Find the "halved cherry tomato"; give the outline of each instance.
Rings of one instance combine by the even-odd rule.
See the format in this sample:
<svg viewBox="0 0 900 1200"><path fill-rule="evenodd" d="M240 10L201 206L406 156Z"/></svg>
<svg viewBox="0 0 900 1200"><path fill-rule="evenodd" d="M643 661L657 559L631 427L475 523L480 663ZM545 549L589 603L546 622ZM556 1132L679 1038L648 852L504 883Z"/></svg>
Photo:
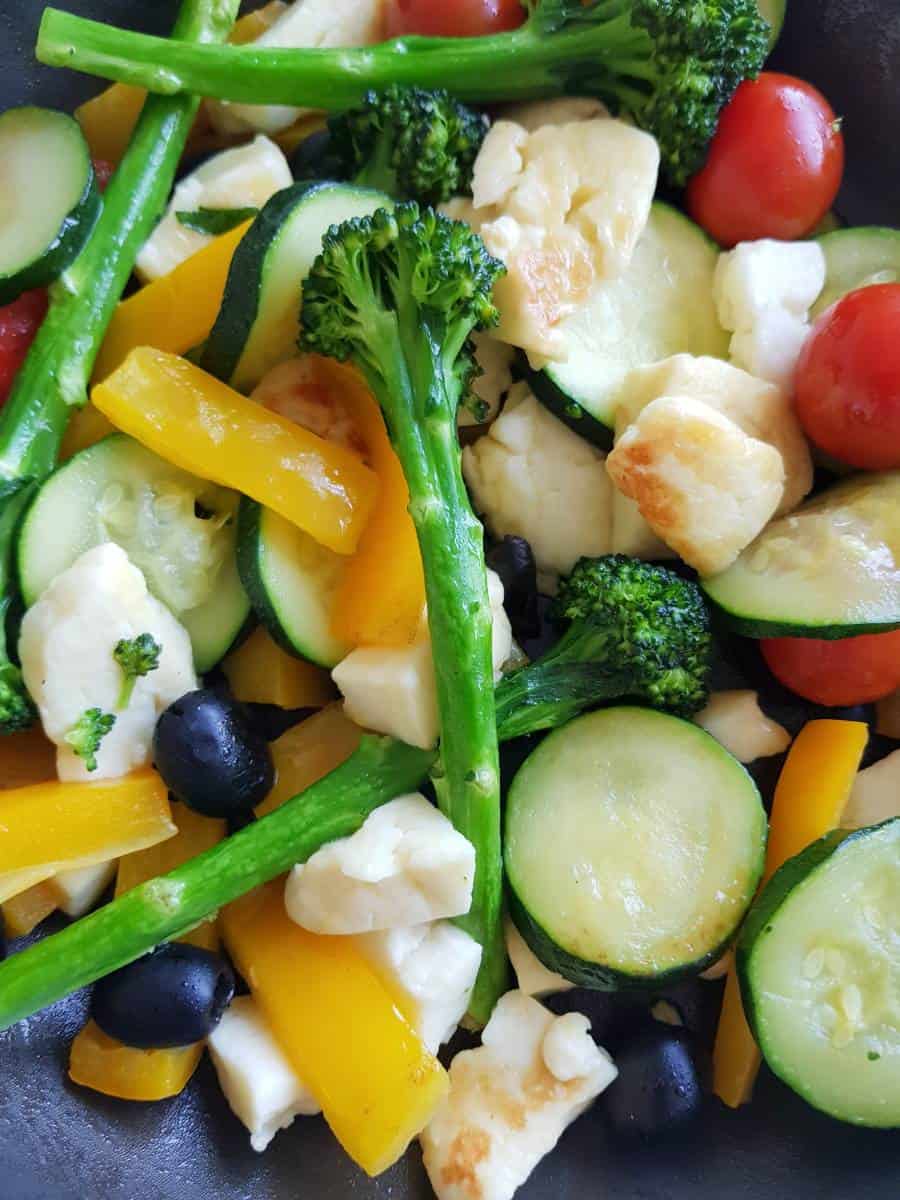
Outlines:
<svg viewBox="0 0 900 1200"><path fill-rule="evenodd" d="M783 638L762 640L761 647L763 657L772 672L780 682L801 697L825 706L848 706L871 702L891 694L900 684L900 631L830 641L801 638Z"/></svg>
<svg viewBox="0 0 900 1200"><path fill-rule="evenodd" d="M704 166L689 182L686 196L689 213L717 242L728 248L742 241L770 238L789 241L809 234L830 209L840 186L844 164L844 147L840 124L824 96L812 85L788 75L764 71L756 81L743 81L722 113Z"/></svg>
<svg viewBox="0 0 900 1200"><path fill-rule="evenodd" d="M386 17L387 38L409 35L464 37L480 36L514 29L525 21L526 12L519 0L389 0Z"/></svg>
<svg viewBox="0 0 900 1200"><path fill-rule="evenodd" d="M9 394L15 377L46 313L48 301L46 291L41 288L24 293L9 305L0 307L0 404L4 403Z"/></svg>
<svg viewBox="0 0 900 1200"><path fill-rule="evenodd" d="M808 338L799 359L795 377L795 402L797 413L806 434L820 448L841 462L863 469L878 470L900 468L900 283L871 286L846 295L823 314Z"/></svg>

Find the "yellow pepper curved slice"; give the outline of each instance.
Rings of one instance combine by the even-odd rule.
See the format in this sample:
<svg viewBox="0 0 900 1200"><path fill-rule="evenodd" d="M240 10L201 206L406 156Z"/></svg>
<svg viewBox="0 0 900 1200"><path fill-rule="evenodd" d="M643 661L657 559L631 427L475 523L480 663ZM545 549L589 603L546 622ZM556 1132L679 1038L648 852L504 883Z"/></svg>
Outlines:
<svg viewBox="0 0 900 1200"><path fill-rule="evenodd" d="M351 938L318 936L301 929L285 913L281 880L229 905L220 918L226 946L259 1003L285 1056L321 1105L326 1119L347 1153L370 1175L376 1175L395 1162L429 1121L448 1088L445 1069L422 1045L400 996L391 992Z"/></svg>
<svg viewBox="0 0 900 1200"><path fill-rule="evenodd" d="M10 898L1 905L7 936L14 938L26 936L39 924L57 908L57 896L48 881L37 884Z"/></svg>
<svg viewBox="0 0 900 1200"><path fill-rule="evenodd" d="M777 784L770 819L770 828L763 885L782 864L838 825L850 794L868 738L868 728L864 723L833 720L818 720L807 723L792 745ZM713 1090L728 1107L736 1108L749 1101L762 1058L745 1017L736 972L732 965L727 980L713 1054Z"/></svg>
<svg viewBox="0 0 900 1200"><path fill-rule="evenodd" d="M173 836L178 831L172 821L166 788L160 777L150 769L118 779L93 782L47 782L0 792L0 902L59 871L92 865L150 846Z"/></svg>
<svg viewBox="0 0 900 1200"><path fill-rule="evenodd" d="M348 758L358 747L363 731L344 715L342 703L334 703L287 732L270 745L276 774L274 787L256 811L258 818L266 815L328 774Z"/></svg>
<svg viewBox="0 0 900 1200"><path fill-rule="evenodd" d="M93 389L92 402L112 423L176 466L247 495L277 512L325 546L343 555L354 552L374 504L378 479L352 452L318 437L279 414L267 410L182 358L146 346L132 350L120 367Z"/></svg>
<svg viewBox="0 0 900 1200"><path fill-rule="evenodd" d="M44 734L38 724L30 729L0 738L0 791L56 780L56 747Z"/></svg>
<svg viewBox="0 0 900 1200"><path fill-rule="evenodd" d="M263 703L274 704L286 709L322 707L335 697L336 690L327 671L289 654L276 644L264 629L259 628L236 650L232 651L221 665L235 698L246 703Z"/></svg>

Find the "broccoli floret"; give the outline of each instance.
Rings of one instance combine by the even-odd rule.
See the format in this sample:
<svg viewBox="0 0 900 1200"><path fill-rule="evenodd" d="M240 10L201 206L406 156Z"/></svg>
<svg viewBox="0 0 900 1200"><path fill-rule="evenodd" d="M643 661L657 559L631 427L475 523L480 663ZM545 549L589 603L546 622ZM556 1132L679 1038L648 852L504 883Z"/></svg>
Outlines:
<svg viewBox="0 0 900 1200"><path fill-rule="evenodd" d="M470 189L473 165L489 125L486 117L462 105L442 90L430 91L393 85L381 91L369 91L359 106L329 118L329 165L336 167L340 178L380 190L396 197L433 205Z"/></svg>
<svg viewBox="0 0 900 1200"><path fill-rule="evenodd" d="M137 679L146 675L158 668L162 647L148 631L132 639L121 639L114 648L113 657L123 671L123 681L117 705L119 711L127 708Z"/></svg>
<svg viewBox="0 0 900 1200"><path fill-rule="evenodd" d="M103 712L99 707L92 707L83 712L75 724L64 736L64 741L72 748L74 753L83 760L88 771L93 773L97 768L96 755L102 740L112 729L116 721L115 715Z"/></svg>
<svg viewBox="0 0 900 1200"><path fill-rule="evenodd" d="M501 921L502 893L499 772L491 654L491 623L481 525L474 516L461 475L456 410L474 372L470 332L497 319L490 291L503 269L472 230L411 202L333 227L324 237L322 252L303 285L302 347L358 366L379 403L405 475L424 568L441 732L441 765L434 782L440 806L476 849L476 873L471 910L460 922L485 948L471 1003L471 1013L484 1023L507 982Z"/></svg>
<svg viewBox="0 0 900 1200"><path fill-rule="evenodd" d="M689 716L705 705L711 657L711 638L708 613L699 588L669 570L620 555L592 559L582 559L562 583L551 611L552 618L568 624L558 643L536 662L506 677L497 687L498 728L502 739L557 726L591 706L627 697L682 716Z"/></svg>
<svg viewBox="0 0 900 1200"><path fill-rule="evenodd" d="M337 111L358 105L367 92L389 81L429 88L444 88L464 103L490 103L568 94L595 95L627 114L658 139L665 173L673 184L681 186L701 166L721 109L742 80L757 76L768 51L768 26L754 0L523 0L529 16L520 29L468 39L398 38L376 46L353 49L292 50L288 59L284 51L257 47L200 46L174 40L159 45L156 39L103 26L99 28L53 10L44 18L37 48L40 60L162 90L178 90L243 103L298 105ZM167 70L159 72L162 53Z"/></svg>
<svg viewBox="0 0 900 1200"><path fill-rule="evenodd" d="M34 721L35 710L25 687L21 672L16 666L8 661L0 663L0 735L11 734L29 728Z"/></svg>

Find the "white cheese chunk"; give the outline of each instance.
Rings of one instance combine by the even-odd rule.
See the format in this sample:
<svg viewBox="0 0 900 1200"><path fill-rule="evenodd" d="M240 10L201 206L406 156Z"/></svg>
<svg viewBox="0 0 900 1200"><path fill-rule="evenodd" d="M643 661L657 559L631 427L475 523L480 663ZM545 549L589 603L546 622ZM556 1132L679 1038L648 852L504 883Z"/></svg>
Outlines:
<svg viewBox="0 0 900 1200"><path fill-rule="evenodd" d="M107 862L80 868L75 868L57 873L49 884L57 898L59 908L70 918L77 919L93 909L111 882L115 874L118 860L114 859Z"/></svg>
<svg viewBox="0 0 900 1200"><path fill-rule="evenodd" d="M513 348L485 332L476 332L471 336L475 347L475 360L481 371L472 384L472 391L475 399L484 409L474 415L469 406L461 405L459 411L459 424L464 427L483 423L494 419L500 410L502 403L512 384L511 364L515 353Z"/></svg>
<svg viewBox="0 0 900 1200"><path fill-rule="evenodd" d="M567 1128L616 1077L616 1069L608 1055L590 1038L588 1020L577 1013L558 1018L533 999L516 990L501 998L483 1034L483 1046L457 1055L450 1067L450 1093L420 1137L425 1166L438 1200L509 1200Z"/></svg>
<svg viewBox="0 0 900 1200"><path fill-rule="evenodd" d="M361 935L357 942L382 974L388 977L410 997L416 1009L416 1029L427 1049L433 1054L452 1037L467 1009L481 961L481 947L469 934L445 919L425 924L402 926Z"/></svg>
<svg viewBox="0 0 900 1200"><path fill-rule="evenodd" d="M40 714L45 733L58 747L57 766L60 779L73 780L116 778L148 764L157 716L171 703L198 686L189 635L167 608L148 592L144 576L117 544L105 543L82 554L71 567L58 575L23 617L19 645L24 680ZM133 639L146 631L162 646L158 669L136 680L127 709L117 711L123 676L112 654L119 639ZM97 770L90 772L64 739L85 711L95 707L116 716L114 727L102 740L97 754Z"/></svg>
<svg viewBox="0 0 900 1200"><path fill-rule="evenodd" d="M842 828L862 828L900 816L900 748L889 755L858 773L848 802L841 819Z"/></svg>
<svg viewBox="0 0 900 1200"><path fill-rule="evenodd" d="M519 932L511 918L507 917L504 930L507 952L515 974L519 990L526 995L538 997L572 989L575 985L561 975L549 969L536 957Z"/></svg>
<svg viewBox="0 0 900 1200"><path fill-rule="evenodd" d="M636 501L642 515L656 534L702 575L724 571L765 526L777 510L784 491L783 457L770 445L744 433L733 421L691 396L663 396L648 405L618 439L606 463L613 482L625 496Z"/></svg>
<svg viewBox="0 0 900 1200"><path fill-rule="evenodd" d="M763 238L759 241L742 243L719 257L713 284L713 293L720 321L733 335L730 348L731 361L758 377L790 391L797 360L809 329L808 313L824 287L826 271L824 253L816 241L781 242Z"/></svg>
<svg viewBox="0 0 900 1200"><path fill-rule="evenodd" d="M609 116L609 111L601 101L592 97L563 96L548 99L507 104L502 108L502 116L505 121L512 122L530 132L549 126L557 126Z"/></svg>
<svg viewBox="0 0 900 1200"><path fill-rule="evenodd" d="M353 934L417 924L466 914L470 908L476 856L471 843L452 826L451 822L419 793L402 796L375 810L354 835L329 843L291 871L284 890L287 914L298 924L314 933Z"/></svg>
<svg viewBox="0 0 900 1200"><path fill-rule="evenodd" d="M209 1051L223 1092L233 1112L249 1131L252 1149L263 1152L278 1131L291 1125L297 1115L313 1115L321 1111L318 1103L295 1073L275 1040L257 1003L248 995L234 999L208 1040Z"/></svg>
<svg viewBox="0 0 900 1200"><path fill-rule="evenodd" d="M525 538L531 545L539 571L550 574L568 573L580 557L604 554L610 550L612 490L601 453L578 436L544 408L523 384L513 386L503 412L486 435L463 450L463 471L476 508L495 537L514 535Z"/></svg>
<svg viewBox="0 0 900 1200"><path fill-rule="evenodd" d="M740 762L749 764L759 758L780 754L790 745L791 736L781 725L771 719L761 710L757 693L752 690L737 689L722 691L712 694L706 706L692 718Z"/></svg>
<svg viewBox="0 0 900 1200"><path fill-rule="evenodd" d="M167 210L137 256L135 270L144 281L151 281L168 273L211 241L212 236L189 229L178 220L176 212L191 212L201 208L221 208L262 207L273 195L293 182L290 169L282 150L265 136L259 136L251 143L218 152L177 183Z"/></svg>

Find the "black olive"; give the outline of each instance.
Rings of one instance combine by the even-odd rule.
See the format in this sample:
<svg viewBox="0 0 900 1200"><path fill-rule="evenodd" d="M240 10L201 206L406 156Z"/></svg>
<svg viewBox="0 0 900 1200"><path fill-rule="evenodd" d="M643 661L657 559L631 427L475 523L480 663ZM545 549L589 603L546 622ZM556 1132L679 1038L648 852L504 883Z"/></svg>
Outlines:
<svg viewBox="0 0 900 1200"><path fill-rule="evenodd" d="M289 163L294 179L298 181L317 180L340 180L344 173L336 156L333 152L330 132L326 129L322 129L303 139L289 158Z"/></svg>
<svg viewBox="0 0 900 1200"><path fill-rule="evenodd" d="M500 578L504 587L504 605L516 639L522 641L537 637L541 627L538 605L537 576L535 560L529 543L521 537L507 536L486 551L486 563Z"/></svg>
<svg viewBox="0 0 900 1200"><path fill-rule="evenodd" d="M313 708L304 708L286 709L273 704L250 702L243 705L251 725L256 732L267 741L275 741L286 732L318 711Z"/></svg>
<svg viewBox="0 0 900 1200"><path fill-rule="evenodd" d="M234 995L235 979L231 967L220 955L187 944L170 943L107 976L95 985L91 1002L91 1015L105 1033L127 1045L143 1048L159 1048L188 1045L204 1039L216 1027Z"/></svg>
<svg viewBox="0 0 900 1200"><path fill-rule="evenodd" d="M267 742L253 728L242 706L218 690L202 689L183 696L162 713L156 725L153 750L155 764L164 781L177 798L202 815L228 818L249 812L266 797L274 783L274 768Z"/></svg>
<svg viewBox="0 0 900 1200"><path fill-rule="evenodd" d="M622 1138L657 1139L681 1131L700 1114L703 1100L701 1085L692 1055L689 1035L683 1030L656 1023L655 1028L646 1028L630 1042L625 1042L614 1056L619 1075L602 1097L602 1111L611 1130Z"/></svg>

